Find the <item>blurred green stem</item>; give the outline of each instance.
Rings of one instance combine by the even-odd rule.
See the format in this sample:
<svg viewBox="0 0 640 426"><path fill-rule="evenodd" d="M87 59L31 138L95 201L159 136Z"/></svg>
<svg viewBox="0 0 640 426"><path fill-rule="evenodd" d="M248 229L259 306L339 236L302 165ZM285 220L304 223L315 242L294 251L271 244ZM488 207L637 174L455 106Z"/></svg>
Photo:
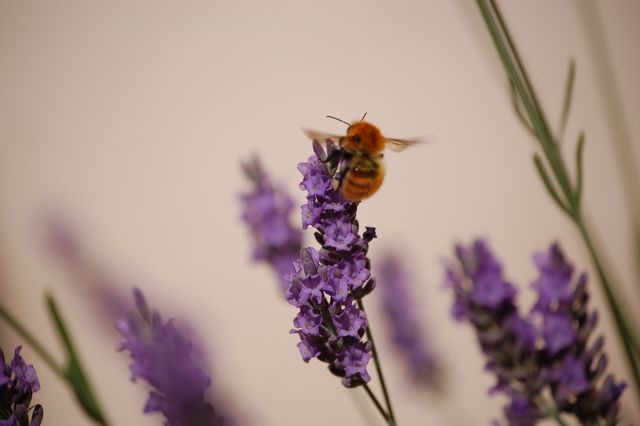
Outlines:
<svg viewBox="0 0 640 426"><path fill-rule="evenodd" d="M94 392L90 385L86 374L78 357L77 352L72 342L68 328L63 320L60 312L52 295L46 294L46 301L48 310L56 328L59 337L65 348L67 355L67 365L64 372L66 380L71 386L78 401L85 412L97 423L101 425L107 426L108 424L100 408Z"/></svg>
<svg viewBox="0 0 640 426"><path fill-rule="evenodd" d="M24 327L20 323L14 316L10 314L6 308L0 304L0 315L18 335L22 337L27 344L38 354L54 373L56 373L61 379L66 380L64 368L59 365L58 364L53 357L37 339Z"/></svg>
<svg viewBox="0 0 640 426"><path fill-rule="evenodd" d="M588 250L606 296L607 301L614 318L632 374L634 383L640 398L640 366L638 365L640 353L636 338L628 324L618 298L592 241L589 230L586 226L581 208L582 182L582 155L584 147L584 135L580 137L576 152L576 186L572 184L560 151L558 142L554 138L525 68L498 7L494 0L477 0L478 5L511 82L524 106L541 147L551 174L547 174L547 169L538 155L534 156L535 166L546 188L556 203L568 216L577 228ZM566 92L570 97L572 89L568 88ZM573 84L573 76L567 80ZM565 105L569 105L569 100L565 99ZM563 115L569 115L567 110Z"/></svg>
<svg viewBox="0 0 640 426"><path fill-rule="evenodd" d="M84 411L90 417L98 424L108 426L108 422L106 421L87 379L86 375L79 361L66 326L63 321L56 304L52 296L47 295L47 305L57 331L64 345L67 355L67 363L66 367L59 365L51 354L45 349L44 345L17 320L5 307L0 304L0 315L9 325L44 361L58 376L70 386Z"/></svg>
<svg viewBox="0 0 640 426"><path fill-rule="evenodd" d="M621 96L622 90L617 80L613 69L610 45L607 41L600 10L606 9L603 3L596 0L576 0L575 5L590 55L591 67L603 106L603 118L608 127L611 136L610 140L618 165L616 170L620 177L624 194L623 202L627 204L634 240L636 275L637 283L640 284L640 171L635 162L633 140L630 133L628 117L625 113Z"/></svg>

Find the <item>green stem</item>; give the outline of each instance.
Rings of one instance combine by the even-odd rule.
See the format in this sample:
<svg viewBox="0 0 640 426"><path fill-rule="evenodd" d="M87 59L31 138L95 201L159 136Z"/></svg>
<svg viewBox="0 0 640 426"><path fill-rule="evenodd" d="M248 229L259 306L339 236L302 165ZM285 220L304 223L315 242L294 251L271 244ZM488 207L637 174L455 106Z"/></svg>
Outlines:
<svg viewBox="0 0 640 426"><path fill-rule="evenodd" d="M97 423L104 426L109 426L103 414L94 392L79 358L67 327L54 298L50 294L46 294L46 300L48 309L57 331L60 339L64 345L67 355L67 366L64 371L64 376L66 380L72 388L79 402L86 414L92 418Z"/></svg>
<svg viewBox="0 0 640 426"><path fill-rule="evenodd" d="M35 337L24 327L20 323L16 318L12 315L0 304L0 317L4 318L4 319L16 333L22 337L25 341L41 358L61 379L66 380L65 370L57 363L53 357Z"/></svg>
<svg viewBox="0 0 640 426"><path fill-rule="evenodd" d="M571 187L566 169L561 157L557 151L557 145L552 135L543 111L539 106L540 104L514 42L495 1L490 0L491 10L484 0L478 0L478 4L488 26L495 44L502 59L508 74L523 102L538 136L538 139L551 168L556 176L561 189L567 200L573 199ZM494 15L498 25L494 20Z"/></svg>
<svg viewBox="0 0 640 426"><path fill-rule="evenodd" d="M530 113L536 117L538 124L538 132L540 143L544 150L550 165L556 171L556 175L561 188L567 198L570 199L572 193L567 171L561 156L557 149L558 145L551 132L547 119L544 114L544 110L540 107L540 103L523 62L519 54L508 27L505 23L499 8L494 0L490 0L493 11L499 23L512 55L515 61L518 71L524 81L522 85L530 96L531 109Z"/></svg>
<svg viewBox="0 0 640 426"><path fill-rule="evenodd" d="M366 326L366 334L368 339L371 343L372 347L372 352L374 360L376 371L380 381L384 397L388 412L388 422L390 426L394 426L397 425L389 394L388 392L381 365L372 333L370 325ZM357 302L360 309L366 314L364 306L362 300L358 298Z"/></svg>
<svg viewBox="0 0 640 426"><path fill-rule="evenodd" d="M558 413L555 413L553 416L554 420L555 419L559 426L567 426L567 425L562 419Z"/></svg>
<svg viewBox="0 0 640 426"><path fill-rule="evenodd" d="M374 404L378 410L379 412L388 424L391 424L390 421L389 415L387 414L377 398L375 396L367 384L366 383L362 385L365 390L367 394Z"/></svg>
<svg viewBox="0 0 640 426"><path fill-rule="evenodd" d="M544 417L553 418L559 426L567 426L563 419L561 418L559 410L555 403L551 403L543 397L540 397L535 400L535 403L540 411L542 412Z"/></svg>
<svg viewBox="0 0 640 426"><path fill-rule="evenodd" d="M588 249L589 253L605 292L608 303L610 305L623 345L628 362L631 368L634 382L637 391L640 391L640 368L638 364L638 358L640 355L640 347L631 330L627 323L619 303L598 256L595 248L588 231L581 216L576 217L576 224L585 243Z"/></svg>

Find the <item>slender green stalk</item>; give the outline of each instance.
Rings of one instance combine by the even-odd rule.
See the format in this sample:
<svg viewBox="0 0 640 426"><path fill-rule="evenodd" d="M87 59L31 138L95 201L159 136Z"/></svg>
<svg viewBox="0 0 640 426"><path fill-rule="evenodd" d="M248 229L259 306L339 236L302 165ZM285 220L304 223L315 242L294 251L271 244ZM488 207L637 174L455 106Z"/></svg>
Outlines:
<svg viewBox="0 0 640 426"><path fill-rule="evenodd" d="M41 358L61 379L66 380L64 368L57 363L53 357L37 339L34 335L33 335L24 327L20 323L14 316L10 314L6 308L0 304L0 315L10 326L16 333L22 337L25 341Z"/></svg>
<svg viewBox="0 0 640 426"><path fill-rule="evenodd" d="M90 417L97 423L104 426L108 424L103 414L92 387L81 363L67 327L65 323L55 300L50 294L46 295L47 308L62 342L67 354L67 366L64 371L66 379L72 388L78 401L85 412Z"/></svg>
<svg viewBox="0 0 640 426"><path fill-rule="evenodd" d="M616 301L615 295L611 291L611 286L596 252L587 228L581 218L577 225L586 244L593 263L594 263L597 273L601 282L606 283L604 286L606 296L611 305L613 314L616 320L621 326L620 332L622 333L624 346L627 357L636 361L630 363L634 377L640 377L640 369L638 365L638 358L640 355L640 349L633 337L632 333L624 319L624 315L621 308ZM636 382L639 389L640 385Z"/></svg>
<svg viewBox="0 0 640 426"><path fill-rule="evenodd" d="M538 155L534 157L536 167L545 186L556 203L569 217L578 229L583 240L589 251L593 263L596 269L623 344L636 388L640 391L640 365L639 367L640 347L638 341L627 321L613 286L601 262L584 221L581 206L581 196L583 184L582 175L582 160L585 136L581 135L576 153L576 167L577 171L576 184L574 188L559 149L559 145L554 138L523 63L499 9L494 0L477 0L478 5L508 75L516 93L520 97L534 129L546 160L554 178L553 183ZM570 100L566 98L571 95L572 87L568 87L565 93L565 108L562 119L562 129L567 116ZM573 84L573 73L570 69L569 84ZM559 194L555 189L556 183L560 190Z"/></svg>
<svg viewBox="0 0 640 426"><path fill-rule="evenodd" d="M367 394L374 404L378 410L379 412L388 424L391 424L390 421L389 415L387 414L377 398L375 396L367 384L366 383L362 385Z"/></svg>
<svg viewBox="0 0 640 426"><path fill-rule="evenodd" d="M561 417L560 413L555 403L552 403L540 396L535 402L541 412L544 413L544 417L553 418L559 426L568 426Z"/></svg>
<svg viewBox="0 0 640 426"><path fill-rule="evenodd" d="M349 396L360 415L362 420L362 423L366 425L371 425L378 424L378 418L376 413L380 410L373 410L369 403L369 399L358 392L354 392L353 389L345 388L345 393ZM386 416L385 419L386 422Z"/></svg>
<svg viewBox="0 0 640 426"><path fill-rule="evenodd" d="M520 86L527 92L531 109L529 111L531 118L536 117L537 129L540 141L552 169L555 173L559 184L568 200L572 197L571 185L561 156L557 149L558 145L552 136L548 122L538 100L536 93L513 40L500 11L494 0L490 0L493 11L498 21L499 26L509 46L504 51L510 52L516 63L520 76L524 81ZM518 73L512 77L518 78ZM520 92L521 96L525 92Z"/></svg>
<svg viewBox="0 0 640 426"><path fill-rule="evenodd" d="M388 422L390 426L394 426L397 425L389 394L387 388L382 369L379 357L377 351L370 325L368 325L366 329L366 334L368 339L372 345L372 351L375 364L376 371L379 378L384 397L388 412ZM358 305L361 310L366 313L362 300L358 298Z"/></svg>
<svg viewBox="0 0 640 426"><path fill-rule="evenodd" d="M571 58L569 65L565 87L565 92L562 110L558 130L558 142L562 143L563 140L570 111L573 90L574 86L575 78L575 60Z"/></svg>
<svg viewBox="0 0 640 426"><path fill-rule="evenodd" d="M57 376L70 386L83 409L98 425L109 426L106 421L80 363L68 332L55 303L51 296L47 296L47 304L54 323L67 352L68 361L65 367L57 363L52 355L45 348L43 344L0 304L0 315L24 340L43 360L54 372Z"/></svg>
<svg viewBox="0 0 640 426"><path fill-rule="evenodd" d="M562 418L558 413L557 413L553 415L553 419L559 424L557 425L563 426L567 426L567 425Z"/></svg>
<svg viewBox="0 0 640 426"><path fill-rule="evenodd" d="M560 415L556 413L553 417L555 421L556 421L559 426L567 426L567 425L560 416Z"/></svg>
<svg viewBox="0 0 640 426"><path fill-rule="evenodd" d="M616 172L620 175L621 188L625 194L623 201L626 205L629 215L632 231L635 254L636 278L636 284L640 284L640 169L634 159L634 141L631 135L629 122L633 115L625 114L621 95L624 90L620 86L613 69L611 53L611 39L607 40L603 26L602 3L597 0L580 0L574 2L585 40L591 63L590 69L595 77L595 83L602 104L603 118L609 130L610 138L610 145L617 160Z"/></svg>

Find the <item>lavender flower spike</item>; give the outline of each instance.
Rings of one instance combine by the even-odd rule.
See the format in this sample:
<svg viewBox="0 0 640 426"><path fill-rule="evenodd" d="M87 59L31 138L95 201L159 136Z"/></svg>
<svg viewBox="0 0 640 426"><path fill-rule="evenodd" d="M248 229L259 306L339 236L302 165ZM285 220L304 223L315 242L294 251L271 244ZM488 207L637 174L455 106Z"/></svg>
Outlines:
<svg viewBox="0 0 640 426"><path fill-rule="evenodd" d="M587 309L586 274L580 275L577 280L573 280L573 268L566 260L558 245L553 243L547 252L536 254L534 260L541 274L532 286L538 291L538 298L528 318L522 318L515 302L516 289L503 278L501 265L494 257L485 241L477 240L470 247L456 246L458 264L450 263L446 270L446 282L454 290L455 300L452 311L455 318L468 321L475 327L481 348L487 359L487 369L496 375L497 383L491 392L504 392L511 400L503 409L510 425L533 425L544 418L559 417L562 413L573 414L582 425L615 425L618 420L618 399L627 384L615 381L611 374L602 380L608 359L602 352L604 340L601 336L591 343L588 342L597 323L597 314ZM546 395L553 397L550 402Z"/></svg>
<svg viewBox="0 0 640 426"><path fill-rule="evenodd" d="M544 350L544 368L555 403L563 411L573 413L582 424L593 425L607 424L611 425L617 423L619 408L618 400L626 386L625 382L616 382L611 374L605 375L607 363L607 355L603 353L604 339L601 335L593 341L592 336L598 320L597 313L588 309L587 275L583 273L574 278L574 268L567 261L558 244L553 243L546 252L534 254L534 261L539 271L539 276L532 286L538 291L538 299L533 309L533 314L542 316L542 334L545 345Z"/></svg>
<svg viewBox="0 0 640 426"><path fill-rule="evenodd" d="M429 346L416 311L416 307L412 299L409 277L405 266L399 257L389 253L377 262L377 284L381 291L382 311L385 315L393 344L400 355L402 355L408 368L408 375L413 383L418 386L423 385L433 388L439 387L439 370L435 356Z"/></svg>
<svg viewBox="0 0 640 426"><path fill-rule="evenodd" d="M277 275L284 292L289 284L283 279L284 275L292 271L292 264L298 257L302 244L302 233L300 229L293 227L289 217L294 208L294 202L284 189L274 186L263 169L258 157L254 157L248 162L242 165L245 174L253 184L253 188L240 196L243 209L242 218L249 227L254 245L253 254L253 259L257 261L264 261L271 265Z"/></svg>
<svg viewBox="0 0 640 426"><path fill-rule="evenodd" d="M17 347L14 352L14 357L10 364L5 364L4 352L0 348L0 426L39 426L43 419L43 409L41 405L30 406L32 394L40 389L39 381L35 370L33 366L26 363L20 354L21 347Z"/></svg>
<svg viewBox="0 0 640 426"><path fill-rule="evenodd" d="M343 386L354 387L368 382L370 378L366 368L372 356L372 343L364 340L367 323L365 312L358 306L358 300L370 292L375 285L371 276L369 260L366 256L369 242L375 237L375 229L367 228L361 237L356 217L357 203L346 202L332 186L332 178L344 156L340 149L329 143L327 154L318 143L314 142L315 155L297 166L303 177L300 188L307 191L307 203L302 206L302 222L305 230L309 225L318 231L314 234L322 247L319 251L312 247L304 248L293 265L294 271L285 277L289 285L284 295L289 303L300 309L294 320L294 329L290 331L300 336L298 347L305 363L314 358L327 363L331 372L342 378Z"/></svg>
<svg viewBox="0 0 640 426"><path fill-rule="evenodd" d="M165 418L165 426L218 426L231 424L229 421L215 412L212 405L205 400L205 392L211 383L209 376L195 363L193 355L194 350L192 342L185 338L177 328L172 320L164 322L158 312L150 310L140 290L134 289L134 295L137 311L116 323L116 328L124 338L119 350L125 350L130 353L131 359L130 369L133 381L139 378L149 383L153 388L144 408L144 413L161 412Z"/></svg>

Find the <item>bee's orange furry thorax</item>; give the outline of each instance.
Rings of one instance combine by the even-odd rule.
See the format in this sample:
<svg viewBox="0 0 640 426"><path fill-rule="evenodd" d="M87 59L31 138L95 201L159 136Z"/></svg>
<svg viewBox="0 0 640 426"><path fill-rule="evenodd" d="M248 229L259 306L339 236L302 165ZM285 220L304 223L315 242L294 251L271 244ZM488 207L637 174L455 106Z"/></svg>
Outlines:
<svg viewBox="0 0 640 426"><path fill-rule="evenodd" d="M357 121L350 126L342 142L343 147L348 151L353 152L360 152L369 155L374 155L379 153L385 148L385 140L378 128L372 124L364 121Z"/></svg>

